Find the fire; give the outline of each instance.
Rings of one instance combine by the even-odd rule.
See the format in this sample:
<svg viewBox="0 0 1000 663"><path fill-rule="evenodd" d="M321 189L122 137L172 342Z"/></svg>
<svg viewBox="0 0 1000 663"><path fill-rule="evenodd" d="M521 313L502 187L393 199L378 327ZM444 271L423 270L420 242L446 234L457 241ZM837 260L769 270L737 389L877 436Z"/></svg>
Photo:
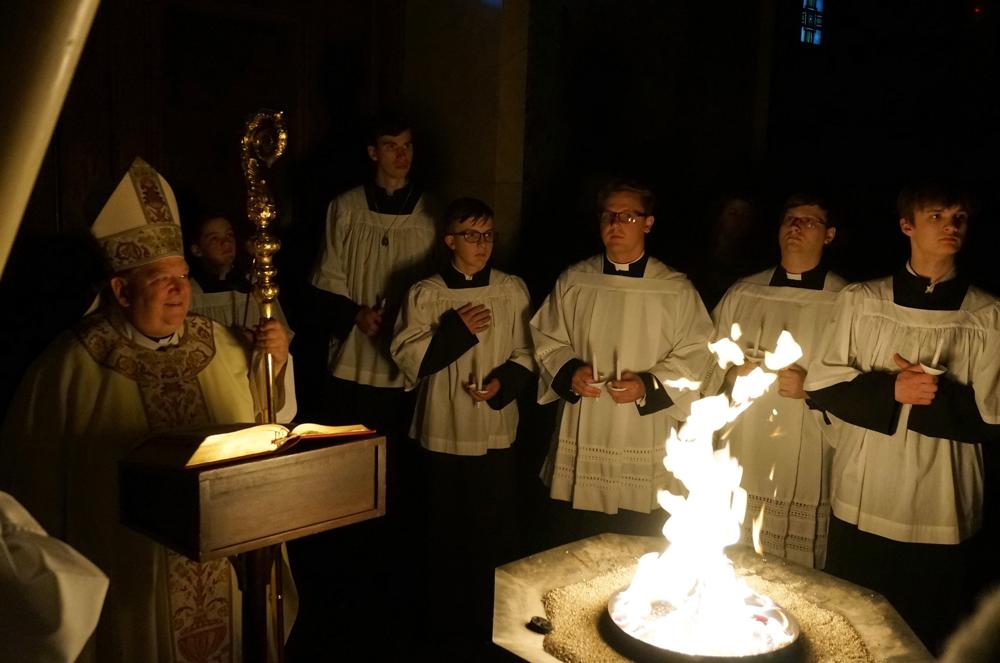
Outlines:
<svg viewBox="0 0 1000 663"><path fill-rule="evenodd" d="M736 380L730 397L722 395L704 397L692 403L691 414L679 431L672 431L666 443L665 467L688 489L687 498L664 489L657 494L660 505L671 514L662 531L669 543L663 554L649 553L640 559L635 577L629 587L612 598L609 608L613 621L625 632L656 647L690 655L721 656L742 656L770 652L790 642L795 634L786 614L766 597L753 593L737 575L723 548L737 542L747 503L747 492L740 487L742 469L736 459L730 456L728 445L717 450L712 447L715 434L743 412L776 381L776 372L802 357L801 349L788 332L783 330L773 352L765 352L764 362ZM742 366L747 361L737 343L740 328L734 324L732 337L710 345L722 369L732 365ZM763 509L755 520L763 521Z"/></svg>

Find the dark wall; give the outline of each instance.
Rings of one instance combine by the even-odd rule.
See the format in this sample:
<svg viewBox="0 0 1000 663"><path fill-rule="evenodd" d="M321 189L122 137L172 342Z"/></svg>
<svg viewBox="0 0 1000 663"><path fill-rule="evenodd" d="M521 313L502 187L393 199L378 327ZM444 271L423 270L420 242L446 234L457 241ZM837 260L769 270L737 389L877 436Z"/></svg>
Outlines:
<svg viewBox="0 0 1000 663"><path fill-rule="evenodd" d="M271 180L280 209L278 229L284 241L279 278L292 301L312 262L323 219L323 206L336 192L364 178L366 171L361 128L373 109L396 102L401 92L404 0L344 1L300 0L285 2L206 0L108 0L101 4L0 286L6 302L2 333L4 402L26 366L57 333L77 320L92 298L100 267L85 249L87 229L134 157L141 156L166 176L182 202L182 214L201 206L241 215L246 201L238 147L246 118L261 107L285 110L290 140L286 156L276 164Z"/></svg>
<svg viewBox="0 0 1000 663"><path fill-rule="evenodd" d="M800 0L750 2L547 0L532 3L527 103L524 226L520 244L530 285L544 295L557 273L571 261L596 252L599 246L591 206L597 183L608 174L632 175L650 183L660 198L651 252L688 273L698 273L706 259L713 205L726 192L746 192L754 198L763 221L749 249L763 264L775 260L774 223L780 203L791 192L811 189L827 195L838 208L842 234L830 258L836 268L852 279L870 278L897 268L908 248L898 230L894 202L901 184L909 179L942 176L968 183L983 200L964 260L966 269L979 281L996 290L1000 280L989 266L998 241L995 156L1000 152L1000 66L997 57L999 7L996 3L938 0L916 3L876 3L860 0L831 0L826 3L824 42L817 47L799 43Z"/></svg>
<svg viewBox="0 0 1000 663"><path fill-rule="evenodd" d="M652 241L654 253L675 264L682 263L690 245L701 240L696 231L704 215L703 205L719 190L752 181L754 161L754 118L759 91L761 60L759 36L765 3L738 2L717 4L691 0L669 2L596 0L584 3L567 0L532 2L527 99L524 221L521 248L530 265L529 285L547 291L558 272L573 260L595 253L599 246L593 212L595 190L602 178L615 174L638 178L652 185L660 199Z"/></svg>

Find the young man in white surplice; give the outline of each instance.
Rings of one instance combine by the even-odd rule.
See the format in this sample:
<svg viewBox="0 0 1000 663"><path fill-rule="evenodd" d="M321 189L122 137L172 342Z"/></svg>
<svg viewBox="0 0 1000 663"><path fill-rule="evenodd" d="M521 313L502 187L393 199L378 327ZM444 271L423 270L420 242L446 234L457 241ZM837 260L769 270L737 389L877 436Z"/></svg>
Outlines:
<svg viewBox="0 0 1000 663"><path fill-rule="evenodd" d="M687 278L646 253L645 240L654 223L652 192L639 184L618 180L606 186L598 196L600 233L606 251L566 269L530 323L540 374L539 403L560 402L557 429L541 475L554 499L569 501L574 509L615 515L622 509L645 515L658 508L655 494L668 480L662 462L669 430L686 416L685 407L694 397L708 359L707 342L712 333L712 323L698 295ZM663 519L644 517L626 529L655 533ZM626 519L598 518L581 532L620 527ZM582 520L571 512L566 519Z"/></svg>
<svg viewBox="0 0 1000 663"><path fill-rule="evenodd" d="M421 442L419 495L426 501L422 516L427 522L420 535L426 541L423 586L429 619L420 631L443 660L477 660L475 649L490 641L492 628L492 599L493 568L516 557L518 529L515 514L517 480L513 448L518 422L517 394L535 380L528 325L530 296L522 279L491 267L489 263L497 237L492 209L480 200L462 197L447 207L443 243L448 248L448 260L436 274L411 286L402 308L392 346L392 356L405 376L407 388L419 392L409 436ZM454 598L440 589L457 577L463 578L466 609L450 613Z"/></svg>
<svg viewBox="0 0 1000 663"><path fill-rule="evenodd" d="M986 573L975 566L976 534L983 524L984 469L982 444L1000 438L1000 352L1000 302L968 282L956 268L956 258L966 239L971 208L966 193L951 187L932 183L903 190L898 199L899 227L909 241L910 259L892 276L846 287L838 296L833 316L810 367L804 387L813 401L846 422L837 438L831 473L831 520L827 571L884 594L934 654L958 618L973 607L970 592Z"/></svg>
<svg viewBox="0 0 1000 663"><path fill-rule="evenodd" d="M837 421L826 422L819 411L811 408L802 387L808 365L831 315L837 294L846 282L828 269L823 259L824 250L833 240L837 232L826 201L814 195L798 194L786 199L777 232L781 264L738 281L725 294L713 313L717 339L730 337L733 323L738 323L742 332L738 342L752 358L755 343L758 354L774 349L780 332L789 331L802 349L803 357L796 363L778 372L778 380L733 423L725 439L743 468L742 487L748 491L748 505L741 532L741 542L751 545L753 523L760 510L765 508L760 540L766 553L779 556L807 566L822 568L826 555L829 516L828 477L831 450L827 439ZM725 382L730 385L736 374L747 373L760 363L752 360L728 370ZM723 380L723 371L716 370L706 381L705 393L715 393Z"/></svg>

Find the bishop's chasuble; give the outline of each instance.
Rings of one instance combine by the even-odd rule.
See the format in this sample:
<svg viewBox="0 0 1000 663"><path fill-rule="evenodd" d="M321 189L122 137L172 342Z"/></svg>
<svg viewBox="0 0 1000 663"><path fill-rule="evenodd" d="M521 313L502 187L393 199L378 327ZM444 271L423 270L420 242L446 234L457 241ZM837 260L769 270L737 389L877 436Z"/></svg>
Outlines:
<svg viewBox="0 0 1000 663"><path fill-rule="evenodd" d="M74 329L58 338L28 371L9 410L0 445L5 481L50 533L66 540L101 568L111 581L101 621L80 661L138 663L240 662L240 601L234 574L227 560L196 564L119 523L117 462L152 431L202 424L255 421L255 407L249 386L247 351L233 335L205 317L188 315L175 345L150 350L127 338L124 321L114 313L98 312L83 319ZM286 615L295 609L294 586L287 577L291 598L286 604Z"/></svg>
<svg viewBox="0 0 1000 663"><path fill-rule="evenodd" d="M662 463L669 432L687 415L686 407L697 395L697 387L709 360L707 343L712 333L711 321L695 289L685 277L654 258L642 259L643 271L631 277L605 273L606 258L601 254L572 266L559 277L554 288L530 323L540 373L539 402L543 404L561 399L558 428L542 472L553 498L571 501L574 508L615 514L621 508L647 513L658 507L655 493L667 484L667 473ZM566 363L574 360L596 365L601 374L613 376L616 363L622 371L651 374L655 390L665 390L667 407L645 414L637 403L617 404L603 388L600 398L580 398L572 402L552 386L557 376ZM655 397L647 385L647 400Z"/></svg>
<svg viewBox="0 0 1000 663"><path fill-rule="evenodd" d="M822 568L825 560L829 515L829 437L837 420L828 425L819 411L811 410L805 400L780 396L776 380L766 392L735 420L723 438L743 468L742 486L748 493L747 509L741 532L741 543L752 543L752 523L763 507L764 516L760 539L765 551L807 566ZM717 339L730 337L732 325L738 323L742 331L738 344L749 350L759 336L760 350L773 350L782 330L790 332L804 352L796 364L803 368L808 367L831 316L837 293L846 283L840 277L821 268L809 272L796 282L788 279L779 266L740 280L728 290L714 312ZM724 372L716 370L705 388L708 393L716 392Z"/></svg>

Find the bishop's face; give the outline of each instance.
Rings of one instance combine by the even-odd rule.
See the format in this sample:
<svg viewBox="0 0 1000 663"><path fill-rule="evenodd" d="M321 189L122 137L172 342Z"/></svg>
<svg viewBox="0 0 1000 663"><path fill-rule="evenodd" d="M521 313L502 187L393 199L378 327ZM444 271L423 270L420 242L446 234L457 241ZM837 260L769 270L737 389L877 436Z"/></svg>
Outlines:
<svg viewBox="0 0 1000 663"><path fill-rule="evenodd" d="M115 296L126 318L139 331L150 338L162 338L179 330L189 309L191 292L187 264L183 257L171 256L133 270L125 277L115 276L111 283Z"/></svg>
<svg viewBox="0 0 1000 663"><path fill-rule="evenodd" d="M938 204L929 204L922 208L914 210L912 221L904 218L900 220L901 231L910 238L912 255L919 258L930 259L951 258L957 254L963 246L968 226L968 213L962 206L945 207Z"/></svg>
<svg viewBox="0 0 1000 663"><path fill-rule="evenodd" d="M394 180L405 180L412 165L413 151L412 133L408 129L395 136L384 135L378 137L376 145L367 147L369 156L375 163L377 170L381 172L382 176Z"/></svg>

